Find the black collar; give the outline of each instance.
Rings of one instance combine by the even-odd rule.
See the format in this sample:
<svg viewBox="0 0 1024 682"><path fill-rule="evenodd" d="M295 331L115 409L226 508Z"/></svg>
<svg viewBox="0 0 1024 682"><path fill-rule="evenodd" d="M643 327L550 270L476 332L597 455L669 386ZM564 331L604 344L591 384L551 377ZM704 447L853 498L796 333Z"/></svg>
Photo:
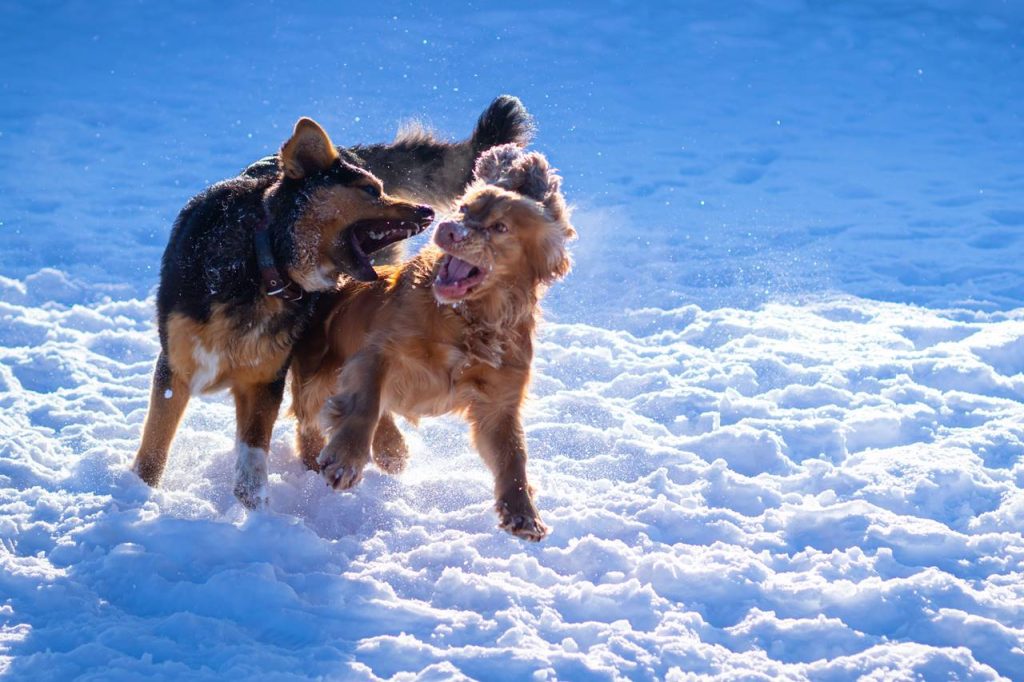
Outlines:
<svg viewBox="0 0 1024 682"><path fill-rule="evenodd" d="M254 242L256 251L257 261L266 295L272 297L278 297L289 302L299 301L303 298L304 292L301 287L290 280L277 269L271 247L269 230L270 222L269 211L264 206L264 217L256 226L254 232Z"/></svg>

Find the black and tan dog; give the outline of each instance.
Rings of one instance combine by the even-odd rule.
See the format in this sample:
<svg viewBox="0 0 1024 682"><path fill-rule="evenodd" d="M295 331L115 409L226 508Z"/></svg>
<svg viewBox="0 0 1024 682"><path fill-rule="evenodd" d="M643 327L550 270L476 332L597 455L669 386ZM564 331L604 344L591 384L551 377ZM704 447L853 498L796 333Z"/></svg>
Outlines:
<svg viewBox="0 0 1024 682"><path fill-rule="evenodd" d="M323 129L311 119L301 119L277 155L253 164L237 177L214 185L190 200L176 219L162 263L157 305L161 352L156 364L147 418L133 470L151 486L159 483L177 426L191 395L229 388L236 402L237 436L234 494L251 509L267 502L267 452L294 344L301 335L320 292L334 289L343 275L367 282L377 278L370 255L383 256L401 240L422 231L434 219L431 206L412 203L406 199L444 206L451 202L470 180L475 157L490 147L508 142L526 144L531 131L529 116L517 99L505 96L496 99L480 117L472 138L459 143L444 143L418 130L400 136L393 144L344 149L335 147Z"/></svg>

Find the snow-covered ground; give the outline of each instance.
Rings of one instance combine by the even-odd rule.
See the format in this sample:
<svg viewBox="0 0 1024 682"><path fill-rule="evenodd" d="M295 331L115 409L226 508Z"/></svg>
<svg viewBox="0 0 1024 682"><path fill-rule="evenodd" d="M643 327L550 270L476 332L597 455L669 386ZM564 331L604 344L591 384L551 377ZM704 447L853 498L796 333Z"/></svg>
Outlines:
<svg viewBox="0 0 1024 682"><path fill-rule="evenodd" d="M376 3L368 6L106 3L0 3L0 670L15 679L691 679L1024 679L1024 114L1024 6L997 0L871 0L828 3L762 0L746 3L444 5ZM529 546L496 530L488 475L458 421L441 418L403 429L415 450L410 468L396 480L371 471L354 493L335 494L299 465L292 448L293 422L280 419L271 451L271 512L247 515L230 496L234 410L224 395L193 402L177 439L163 486L152 492L128 471L142 424L156 342L151 291L170 222L188 196L279 145L298 115L313 115L343 144L387 139L401 119L418 115L452 136L466 134L475 115L500 91L519 95L539 121L538 145L561 169L577 212L576 271L549 296L526 424L539 505L553 535Z"/></svg>

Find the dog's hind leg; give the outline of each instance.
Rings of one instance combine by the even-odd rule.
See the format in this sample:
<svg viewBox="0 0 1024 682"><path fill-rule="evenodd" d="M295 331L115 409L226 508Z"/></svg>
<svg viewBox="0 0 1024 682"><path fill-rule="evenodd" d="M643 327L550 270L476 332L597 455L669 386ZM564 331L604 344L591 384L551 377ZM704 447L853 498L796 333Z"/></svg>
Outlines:
<svg viewBox="0 0 1024 682"><path fill-rule="evenodd" d="M372 447L372 456L375 463L381 470L389 474L396 475L404 471L409 455L407 445L390 412L384 411L381 415L374 435Z"/></svg>
<svg viewBox="0 0 1024 682"><path fill-rule="evenodd" d="M300 421L297 427L296 436L296 446L303 464L311 471L320 472L320 467L317 458L325 444L325 440L318 426L315 421L307 423Z"/></svg>
<svg viewBox="0 0 1024 682"><path fill-rule="evenodd" d="M333 392L333 381L316 374L314 370L303 370L301 358L292 363L290 370L292 397L291 408L297 420L295 447L305 467L313 472L320 472L320 467L317 458L325 444L318 417L325 401Z"/></svg>
<svg viewBox="0 0 1024 682"><path fill-rule="evenodd" d="M277 416L284 390L284 378L268 384L260 383L235 386L232 390L236 402L237 435L234 494L243 505L250 509L265 508L269 501L267 459L273 426Z"/></svg>
<svg viewBox="0 0 1024 682"><path fill-rule="evenodd" d="M158 485L166 465L170 446L190 397L190 391L187 382L175 374L170 367L166 353L161 352L154 370L149 407L144 427L142 440L133 465L133 471L152 487Z"/></svg>

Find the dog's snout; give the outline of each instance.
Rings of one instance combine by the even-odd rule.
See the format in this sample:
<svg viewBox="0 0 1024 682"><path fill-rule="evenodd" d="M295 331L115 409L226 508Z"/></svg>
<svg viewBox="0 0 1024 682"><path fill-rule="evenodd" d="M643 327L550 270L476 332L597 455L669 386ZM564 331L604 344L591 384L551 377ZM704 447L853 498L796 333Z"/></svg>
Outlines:
<svg viewBox="0 0 1024 682"><path fill-rule="evenodd" d="M424 205L420 205L415 209L415 213L419 222L425 226L430 224L434 218L434 211L430 206Z"/></svg>
<svg viewBox="0 0 1024 682"><path fill-rule="evenodd" d="M458 223L449 221L441 224L438 228L438 235L442 241L451 244L460 242L468 236L468 230L462 225Z"/></svg>

